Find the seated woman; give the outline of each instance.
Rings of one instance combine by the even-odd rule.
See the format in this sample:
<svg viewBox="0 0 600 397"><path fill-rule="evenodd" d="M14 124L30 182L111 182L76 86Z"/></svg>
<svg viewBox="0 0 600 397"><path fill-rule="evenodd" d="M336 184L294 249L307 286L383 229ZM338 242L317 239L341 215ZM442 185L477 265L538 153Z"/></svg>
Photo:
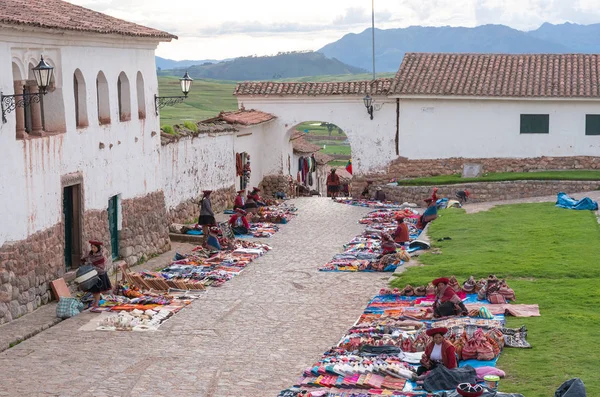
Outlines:
<svg viewBox="0 0 600 397"><path fill-rule="evenodd" d="M260 190L259 188L255 187L254 187L252 191L247 197L250 199L254 200L257 206L266 206L265 202L263 202L259 194Z"/></svg>
<svg viewBox="0 0 600 397"><path fill-rule="evenodd" d="M427 204L427 207L422 215L419 219L418 226L416 226L420 229L424 229L426 225L430 222L438 218L437 207L436 202L432 198L428 198L424 200Z"/></svg>
<svg viewBox="0 0 600 397"><path fill-rule="evenodd" d="M246 200L243 195L245 192L245 190L240 190L237 192L237 196L235 197L233 209L235 210L239 208L243 210L246 202Z"/></svg>
<svg viewBox="0 0 600 397"><path fill-rule="evenodd" d="M376 190L375 197L374 195L374 200L377 201L385 202L386 200L386 196L381 187L377 187Z"/></svg>
<svg viewBox="0 0 600 397"><path fill-rule="evenodd" d="M408 224L404 223L405 215L399 215L395 218L398 223L397 229L393 232L392 236L395 242L402 245L407 245L410 241Z"/></svg>
<svg viewBox="0 0 600 397"><path fill-rule="evenodd" d="M103 243L96 240L90 240L89 243L91 248L87 256L81 259L81 263L92 265L98 273L99 283L87 291L93 293L94 300L92 304L92 309L98 308L99 303L100 301L101 293L105 293L111 290L112 286L109 278L106 272L107 262L107 258L103 250Z"/></svg>
<svg viewBox="0 0 600 397"><path fill-rule="evenodd" d="M219 242L218 237L220 230L218 227L214 226L210 227L206 243L207 248L211 251L221 251L222 248Z"/></svg>
<svg viewBox="0 0 600 397"><path fill-rule="evenodd" d="M396 253L396 248L397 248L396 244L392 238L388 233L381 233L381 242L382 254L377 258L381 258L386 255Z"/></svg>
<svg viewBox="0 0 600 397"><path fill-rule="evenodd" d="M444 277L433 280L432 283L436 289L436 299L433 306L434 313L434 317L444 317L458 315L467 315L468 312L464 304L453 289L449 286L450 280L447 278Z"/></svg>
<svg viewBox="0 0 600 397"><path fill-rule="evenodd" d="M367 181L366 185L361 193L360 199L366 199L366 200L370 199L370 194L369 189L373 182L371 181Z"/></svg>
<svg viewBox="0 0 600 397"><path fill-rule="evenodd" d="M249 233L250 226L246 217L247 212L240 208L236 209L236 213L231 216L228 222L231 227L234 234L237 235L244 235Z"/></svg>
<svg viewBox="0 0 600 397"><path fill-rule="evenodd" d="M448 332L448 329L444 327L433 328L426 331L427 335L433 338L433 341L426 346L421 361L421 366L418 367L417 372L419 376L435 368L439 365L442 365L449 369L457 368L456 349L452 343L445 339L444 335Z"/></svg>

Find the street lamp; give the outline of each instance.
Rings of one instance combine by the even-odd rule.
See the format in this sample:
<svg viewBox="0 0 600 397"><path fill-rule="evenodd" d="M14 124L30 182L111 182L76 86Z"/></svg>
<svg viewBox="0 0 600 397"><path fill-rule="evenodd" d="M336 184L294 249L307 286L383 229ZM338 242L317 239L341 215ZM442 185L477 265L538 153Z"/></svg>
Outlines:
<svg viewBox="0 0 600 397"><path fill-rule="evenodd" d="M155 107L156 115L159 116L159 109L160 109L166 106L172 106L176 104L181 103L186 99L191 88L193 81L186 70L184 76L180 80L181 91L185 96L171 96L161 97L155 94Z"/></svg>
<svg viewBox="0 0 600 397"><path fill-rule="evenodd" d="M9 95L3 95L0 91L0 103L2 114L2 122L7 123L6 114L7 114L13 111L18 107L26 107L33 103L39 103L42 95L47 94L53 75L53 67L46 62L41 55L40 61L36 67L32 68L36 83L39 89L39 93L28 93Z"/></svg>
<svg viewBox="0 0 600 397"><path fill-rule="evenodd" d="M372 99L368 93L363 99L365 107L367 108L367 111L370 116L370 119L373 120L373 110Z"/></svg>

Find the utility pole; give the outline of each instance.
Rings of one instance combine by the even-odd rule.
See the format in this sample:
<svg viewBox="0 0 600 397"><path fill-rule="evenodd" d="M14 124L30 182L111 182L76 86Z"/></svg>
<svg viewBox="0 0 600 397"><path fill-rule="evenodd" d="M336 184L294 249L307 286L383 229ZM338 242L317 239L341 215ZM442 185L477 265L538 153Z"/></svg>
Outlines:
<svg viewBox="0 0 600 397"><path fill-rule="evenodd" d="M372 70L373 74L373 80L375 80L375 37L374 10L374 1L376 0L372 0L372 58L373 66Z"/></svg>

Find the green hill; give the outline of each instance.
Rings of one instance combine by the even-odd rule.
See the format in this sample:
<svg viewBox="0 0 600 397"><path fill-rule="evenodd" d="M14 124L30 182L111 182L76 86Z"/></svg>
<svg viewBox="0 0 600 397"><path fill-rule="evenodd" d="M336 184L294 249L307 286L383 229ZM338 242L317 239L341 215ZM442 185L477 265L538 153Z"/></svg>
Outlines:
<svg viewBox="0 0 600 397"><path fill-rule="evenodd" d="M201 78L206 79L243 81L252 80L270 80L311 76L334 75L349 75L367 72L363 69L347 65L334 58L327 58L324 54L313 52L290 52L288 53L281 53L275 56L260 56L241 57L233 60L216 63L207 63L200 65L189 66L188 68L164 70L158 72L158 76L181 76L186 69L192 78L197 79Z"/></svg>

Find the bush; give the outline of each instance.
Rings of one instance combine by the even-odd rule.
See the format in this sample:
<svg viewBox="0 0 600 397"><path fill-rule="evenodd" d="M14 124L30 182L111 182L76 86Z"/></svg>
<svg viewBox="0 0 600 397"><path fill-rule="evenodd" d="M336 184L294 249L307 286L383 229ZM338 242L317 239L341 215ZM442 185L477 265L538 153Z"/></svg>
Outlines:
<svg viewBox="0 0 600 397"><path fill-rule="evenodd" d="M166 133L174 135L175 133L175 132L172 126L168 125L165 125L161 127L161 130Z"/></svg>
<svg viewBox="0 0 600 397"><path fill-rule="evenodd" d="M194 131L192 132L196 133L198 132L198 128L197 124L190 121L185 121L184 123L184 127L189 130Z"/></svg>

